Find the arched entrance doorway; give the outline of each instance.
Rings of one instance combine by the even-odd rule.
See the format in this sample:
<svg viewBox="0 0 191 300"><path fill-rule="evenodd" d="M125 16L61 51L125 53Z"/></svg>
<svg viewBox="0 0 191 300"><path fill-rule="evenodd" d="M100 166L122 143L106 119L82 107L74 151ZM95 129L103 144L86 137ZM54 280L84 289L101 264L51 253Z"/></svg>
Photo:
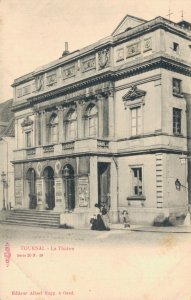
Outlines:
<svg viewBox="0 0 191 300"><path fill-rule="evenodd" d="M36 173L34 169L32 168L30 168L27 172L26 177L28 184L28 189L29 205L29 209L35 209L37 205L37 201L36 188Z"/></svg>
<svg viewBox="0 0 191 300"><path fill-rule="evenodd" d="M45 193L46 209L48 209L52 210L55 206L55 197L54 180L54 172L52 168L51 167L47 167L44 169L44 173L45 189Z"/></svg>
<svg viewBox="0 0 191 300"><path fill-rule="evenodd" d="M66 210L73 210L75 207L75 185L74 170L72 166L68 164L64 166L62 173L64 179L65 193L65 199L66 203L65 204Z"/></svg>

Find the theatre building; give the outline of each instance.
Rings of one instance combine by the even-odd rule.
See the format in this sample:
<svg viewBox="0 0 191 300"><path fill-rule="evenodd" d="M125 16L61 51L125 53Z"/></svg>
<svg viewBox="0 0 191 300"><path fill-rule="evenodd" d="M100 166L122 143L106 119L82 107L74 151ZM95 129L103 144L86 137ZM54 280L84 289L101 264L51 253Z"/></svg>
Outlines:
<svg viewBox="0 0 191 300"><path fill-rule="evenodd" d="M45 211L49 214L60 213L60 223L76 227L88 226L90 217L94 210L95 203L105 204L108 209L111 223L122 222L122 210L128 210L131 222L139 224L152 224L158 218L172 217L174 221L185 218L188 209L190 182L189 158L191 131L191 25L185 21L175 23L160 17L148 21L127 15L116 28L111 35L80 50L69 52L67 42L62 57L15 80L13 84L16 144L13 163L15 172L15 209L31 210L34 215L40 211Z"/></svg>

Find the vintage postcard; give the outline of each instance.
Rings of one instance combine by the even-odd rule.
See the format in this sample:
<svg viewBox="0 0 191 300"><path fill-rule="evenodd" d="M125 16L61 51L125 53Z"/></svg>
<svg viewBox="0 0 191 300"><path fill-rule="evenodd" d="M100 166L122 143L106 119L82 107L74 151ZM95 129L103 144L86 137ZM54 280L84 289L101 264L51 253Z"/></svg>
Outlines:
<svg viewBox="0 0 191 300"><path fill-rule="evenodd" d="M191 109L191 25L190 0L145 0L141 1L135 0L78 0L32 0L0 0L0 65L2 72L0 80L0 231L0 300L103 300L191 300Z"/></svg>

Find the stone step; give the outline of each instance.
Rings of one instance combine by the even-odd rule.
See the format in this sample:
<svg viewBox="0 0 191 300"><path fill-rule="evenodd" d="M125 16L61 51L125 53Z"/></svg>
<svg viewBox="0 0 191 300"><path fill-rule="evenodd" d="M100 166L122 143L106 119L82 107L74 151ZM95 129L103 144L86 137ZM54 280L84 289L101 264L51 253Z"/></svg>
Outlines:
<svg viewBox="0 0 191 300"><path fill-rule="evenodd" d="M55 212L51 210L15 210L10 213L19 214L19 213L26 214L37 214L52 215L59 215L59 213L57 212Z"/></svg>
<svg viewBox="0 0 191 300"><path fill-rule="evenodd" d="M10 216L6 219L7 221L14 220L21 220L26 221L24 220L28 221L26 220L40 221L38 222L42 221L51 222L55 222L59 223L60 222L60 218L43 218L35 216L32 216L29 218L25 216Z"/></svg>
<svg viewBox="0 0 191 300"><path fill-rule="evenodd" d="M14 224L26 226L51 227L57 227L57 229L60 225L60 214L58 213L52 213L52 211L45 211L27 210L15 210L11 212L11 214L7 217L8 218L0 223L13 224Z"/></svg>
<svg viewBox="0 0 191 300"><path fill-rule="evenodd" d="M39 215L33 214L35 215L20 214L10 214L7 219L11 219L16 217L19 218L29 218L44 219L53 219L58 220L60 219L60 215L53 216L51 215Z"/></svg>
<svg viewBox="0 0 191 300"><path fill-rule="evenodd" d="M60 226L60 224L49 223L43 222L44 223L38 222L22 221L16 220L18 221L14 220L8 220L10 221L3 220L5 221L0 221L1 224L16 225L28 226L35 227L46 227L59 228Z"/></svg>

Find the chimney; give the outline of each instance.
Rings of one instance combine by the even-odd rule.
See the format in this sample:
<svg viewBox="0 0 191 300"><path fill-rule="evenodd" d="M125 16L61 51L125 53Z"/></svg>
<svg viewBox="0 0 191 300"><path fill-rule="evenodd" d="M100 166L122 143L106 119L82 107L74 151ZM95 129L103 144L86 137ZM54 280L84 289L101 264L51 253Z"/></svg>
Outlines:
<svg viewBox="0 0 191 300"><path fill-rule="evenodd" d="M65 42L65 49L62 54L62 58L63 57L69 54L68 47L68 42Z"/></svg>

